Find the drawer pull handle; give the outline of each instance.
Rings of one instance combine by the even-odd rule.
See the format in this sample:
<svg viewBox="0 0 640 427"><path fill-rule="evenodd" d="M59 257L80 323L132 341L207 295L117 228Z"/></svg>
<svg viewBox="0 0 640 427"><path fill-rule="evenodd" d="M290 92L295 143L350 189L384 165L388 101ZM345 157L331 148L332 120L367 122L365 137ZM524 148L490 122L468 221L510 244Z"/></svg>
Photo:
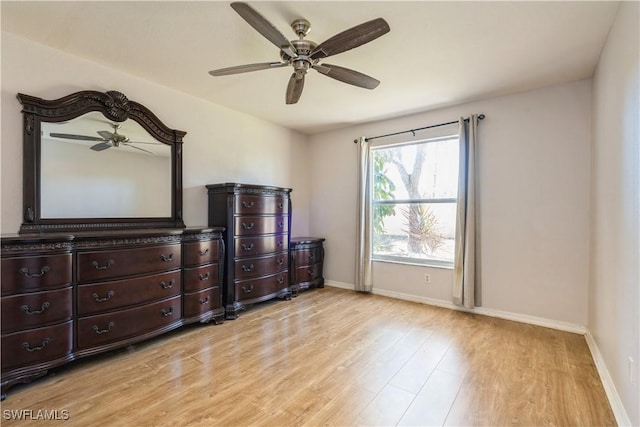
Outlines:
<svg viewBox="0 0 640 427"><path fill-rule="evenodd" d="M27 306L29 305L22 305L20 308L21 311L29 315L35 315L42 314L46 309L50 307L50 303L48 302L44 302L41 306L40 310L32 310Z"/></svg>
<svg viewBox="0 0 640 427"><path fill-rule="evenodd" d="M242 201L242 206L246 208L252 208L254 206L254 202L252 201L246 202L248 201Z"/></svg>
<svg viewBox="0 0 640 427"><path fill-rule="evenodd" d="M110 332L111 330L115 325L115 323L111 321L111 322L108 323L107 328L108 329L102 329L102 330L96 325L95 325L91 328L94 330L96 334L102 334Z"/></svg>
<svg viewBox="0 0 640 427"><path fill-rule="evenodd" d="M284 282L284 278L282 277L278 277L276 280L276 281L278 284L282 284Z"/></svg>
<svg viewBox="0 0 640 427"><path fill-rule="evenodd" d="M309 260L314 260L315 258L315 254L311 253L308 256Z"/></svg>
<svg viewBox="0 0 640 427"><path fill-rule="evenodd" d="M199 276L198 276L200 281L204 281L209 279L210 277L210 272L207 272L207 273L203 275L204 274L199 274Z"/></svg>
<svg viewBox="0 0 640 427"><path fill-rule="evenodd" d="M279 228L283 228L284 224L283 222L278 222L278 224L277 224Z"/></svg>
<svg viewBox="0 0 640 427"><path fill-rule="evenodd" d="M243 243L241 246L244 251L249 251L253 249L254 247L254 243L247 244L249 245Z"/></svg>
<svg viewBox="0 0 640 427"><path fill-rule="evenodd" d="M309 269L308 271L308 275L311 277L315 275L315 271L313 269Z"/></svg>
<svg viewBox="0 0 640 427"><path fill-rule="evenodd" d="M246 230L250 230L254 228L255 224L253 222L249 223L248 224L243 222L242 225L243 229Z"/></svg>
<svg viewBox="0 0 640 427"><path fill-rule="evenodd" d="M252 264L248 265L248 266L244 264L242 266L242 270L245 272L250 272L254 269L254 265Z"/></svg>
<svg viewBox="0 0 640 427"><path fill-rule="evenodd" d="M92 296L96 302L103 302L107 301L112 298L115 294L116 293L112 290L110 290L106 295L106 297L102 298L96 293L93 293Z"/></svg>
<svg viewBox="0 0 640 427"><path fill-rule="evenodd" d="M284 259L280 258L278 259L277 259L276 263L279 267L280 266L284 264Z"/></svg>
<svg viewBox="0 0 640 427"><path fill-rule="evenodd" d="M167 310L163 309L160 310L161 314L165 317L171 316L173 312L173 307L171 307Z"/></svg>
<svg viewBox="0 0 640 427"><path fill-rule="evenodd" d="M281 209L285 208L284 207L284 203L283 202L279 202L278 204L278 208Z"/></svg>
<svg viewBox="0 0 640 427"><path fill-rule="evenodd" d="M23 348L29 352L39 351L44 349L48 343L52 342L50 338L44 338L42 341L40 346L37 346L31 347L29 343L25 342L22 344Z"/></svg>
<svg viewBox="0 0 640 427"><path fill-rule="evenodd" d="M283 245L283 241L278 241L277 244L278 247L282 247Z"/></svg>
<svg viewBox="0 0 640 427"><path fill-rule="evenodd" d="M97 261L93 261L91 264L95 267L96 270L106 270L108 269L115 264L115 261L113 259L109 259L106 264L105 266L100 266L98 262Z"/></svg>
<svg viewBox="0 0 640 427"><path fill-rule="evenodd" d="M209 248L207 248L203 251L204 250L199 250L199 254L200 256L204 256L208 254L209 250Z"/></svg>
<svg viewBox="0 0 640 427"><path fill-rule="evenodd" d="M32 273L34 274L29 273L29 269L25 267L20 269L19 272L25 276L25 277L30 278L40 277L44 275L46 273L50 271L50 268L47 266L43 266L40 272L41 273Z"/></svg>
<svg viewBox="0 0 640 427"><path fill-rule="evenodd" d="M243 291L246 293L251 293L253 291L254 287L254 285L250 285L249 287L242 286Z"/></svg>
<svg viewBox="0 0 640 427"><path fill-rule="evenodd" d="M175 282L175 279L173 279L168 282L162 281L160 283L160 287L161 285L162 289L171 289Z"/></svg>
<svg viewBox="0 0 640 427"><path fill-rule="evenodd" d="M160 259L164 262L169 262L173 260L173 253L172 253L168 255L170 256L166 256L163 254L160 255Z"/></svg>
<svg viewBox="0 0 640 427"><path fill-rule="evenodd" d="M199 299L199 303L202 305L210 303L209 302L209 297L204 298L206 299Z"/></svg>

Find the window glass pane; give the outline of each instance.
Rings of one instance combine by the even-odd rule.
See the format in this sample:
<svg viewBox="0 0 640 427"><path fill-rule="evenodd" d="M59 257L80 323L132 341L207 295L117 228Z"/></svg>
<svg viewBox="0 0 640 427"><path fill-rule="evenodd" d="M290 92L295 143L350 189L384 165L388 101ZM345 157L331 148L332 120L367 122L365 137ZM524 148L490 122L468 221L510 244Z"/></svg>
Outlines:
<svg viewBox="0 0 640 427"><path fill-rule="evenodd" d="M375 200L395 199L399 200L441 198L455 198L457 194L458 162L458 138L395 147L379 148L373 150L376 184L374 188L378 189L386 185L387 193L385 198L376 191L374 195Z"/></svg>
<svg viewBox="0 0 640 427"><path fill-rule="evenodd" d="M373 204L373 256L388 256L452 262L454 253L455 231L456 203L404 203L395 205L381 204Z"/></svg>

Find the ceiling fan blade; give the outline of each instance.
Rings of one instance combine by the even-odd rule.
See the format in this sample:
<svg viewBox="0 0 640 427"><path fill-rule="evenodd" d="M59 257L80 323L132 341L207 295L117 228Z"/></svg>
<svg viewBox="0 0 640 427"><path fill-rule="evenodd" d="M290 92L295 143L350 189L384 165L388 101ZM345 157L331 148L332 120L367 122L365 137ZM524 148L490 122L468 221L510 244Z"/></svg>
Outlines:
<svg viewBox="0 0 640 427"><path fill-rule="evenodd" d="M334 36L315 47L309 55L311 59L320 59L352 49L374 40L390 31L388 23L383 18L377 18L346 30Z"/></svg>
<svg viewBox="0 0 640 427"><path fill-rule="evenodd" d="M346 68L329 64L318 64L312 67L322 74L343 82L349 84L368 89L375 89L380 83L380 81L362 73Z"/></svg>
<svg viewBox="0 0 640 427"><path fill-rule="evenodd" d="M283 67L289 64L285 62L273 62L271 63L259 63L236 66L209 71L209 74L213 76L220 76L236 74L255 71L267 69Z"/></svg>
<svg viewBox="0 0 640 427"><path fill-rule="evenodd" d="M295 47L293 47L288 39L274 26L255 10L247 4L242 2L234 2L230 5L239 15L257 31L279 48L290 57L294 57L297 55Z"/></svg>
<svg viewBox="0 0 640 427"><path fill-rule="evenodd" d="M157 145L164 145L160 142L151 142L133 141L127 141L126 144L140 144Z"/></svg>
<svg viewBox="0 0 640 427"><path fill-rule="evenodd" d="M108 131L97 131L97 132L103 139L101 140L109 141L113 140L115 137L113 133Z"/></svg>
<svg viewBox="0 0 640 427"><path fill-rule="evenodd" d="M94 136L77 135L73 134L57 133L50 133L50 137L69 139L79 140L92 141L103 141L103 138L93 137Z"/></svg>
<svg viewBox="0 0 640 427"><path fill-rule="evenodd" d="M286 96L286 104L293 104L297 103L303 91L305 75L303 73L300 78L295 72L291 76L287 87Z"/></svg>
<svg viewBox="0 0 640 427"><path fill-rule="evenodd" d="M126 145L128 147L136 149L150 154L154 154L154 153L145 149L140 148L133 145L130 144L132 143L126 143L122 145Z"/></svg>
<svg viewBox="0 0 640 427"><path fill-rule="evenodd" d="M91 150L98 151L102 151L107 149L113 146L114 145L110 142L101 142L103 143L96 144L90 147Z"/></svg>

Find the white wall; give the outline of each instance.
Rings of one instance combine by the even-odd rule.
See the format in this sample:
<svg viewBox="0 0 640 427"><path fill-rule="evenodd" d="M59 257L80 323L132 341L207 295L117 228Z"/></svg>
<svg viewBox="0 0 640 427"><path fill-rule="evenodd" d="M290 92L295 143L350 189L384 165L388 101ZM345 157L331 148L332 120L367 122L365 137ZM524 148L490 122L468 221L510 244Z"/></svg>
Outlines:
<svg viewBox="0 0 640 427"><path fill-rule="evenodd" d="M640 115L639 54L640 2L622 2L602 53L593 80L593 102L591 206L591 250L588 327L599 349L632 425L640 425L640 253L639 249L640 229L640 149L639 119ZM629 356L636 362L630 379Z"/></svg>
<svg viewBox="0 0 640 427"><path fill-rule="evenodd" d="M479 124L479 171L482 303L485 308L579 325L587 325L590 137L590 81L586 80L467 104L397 119L377 122L312 136L312 171L311 234L326 237L326 279L353 285L355 268L356 178L357 163L355 137L372 136L454 120L473 113L485 113L487 118ZM374 287L385 293L395 292L420 299L433 299L451 303L451 271L374 262ZM424 285L424 272L431 272L432 285Z"/></svg>
<svg viewBox="0 0 640 427"><path fill-rule="evenodd" d="M80 90L116 90L148 107L169 127L185 131L183 157L184 219L187 226L207 225L207 199L205 184L223 182L239 182L280 186L293 188L292 201L294 209L292 233L302 235L308 234L309 171L308 140L306 136L282 127L248 116L122 72L32 42L3 31L1 45L2 84L1 177L1 233L15 233L22 221L22 128L21 107L15 96L19 92L48 99L55 99Z"/></svg>

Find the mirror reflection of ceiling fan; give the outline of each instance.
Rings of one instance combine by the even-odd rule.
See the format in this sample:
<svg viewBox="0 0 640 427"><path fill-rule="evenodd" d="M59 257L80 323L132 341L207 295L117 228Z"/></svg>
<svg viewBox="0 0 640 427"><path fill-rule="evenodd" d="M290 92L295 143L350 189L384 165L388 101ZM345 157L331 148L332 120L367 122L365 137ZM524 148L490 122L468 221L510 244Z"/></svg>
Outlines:
<svg viewBox="0 0 640 427"><path fill-rule="evenodd" d="M159 145L151 142L138 142L132 141L126 136L118 133L118 129L122 128L122 124L116 123L109 124L113 127L113 132L107 131L96 131L102 138L92 136L50 132L51 137L75 140L90 141L100 141L100 142L90 147L91 150L98 151L102 151L112 147L120 147L121 145L136 149L151 154L155 154L152 152L131 144L144 144Z"/></svg>
<svg viewBox="0 0 640 427"><path fill-rule="evenodd" d="M310 22L304 19L297 19L291 25L299 39L290 41L277 29L261 15L247 4L240 2L234 2L230 5L245 21L272 43L280 49L281 62L258 63L231 67L209 71L212 76L221 76L281 67L292 66L294 71L289 80L286 92L286 104L293 104L297 103L302 93L306 74L309 69L313 69L324 75L345 83L368 89L374 89L379 85L379 81L369 76L354 70L326 63L320 64L319 61L329 56L338 54L372 41L390 31L388 23L382 18L374 19L346 30L319 44L303 38L310 32Z"/></svg>

